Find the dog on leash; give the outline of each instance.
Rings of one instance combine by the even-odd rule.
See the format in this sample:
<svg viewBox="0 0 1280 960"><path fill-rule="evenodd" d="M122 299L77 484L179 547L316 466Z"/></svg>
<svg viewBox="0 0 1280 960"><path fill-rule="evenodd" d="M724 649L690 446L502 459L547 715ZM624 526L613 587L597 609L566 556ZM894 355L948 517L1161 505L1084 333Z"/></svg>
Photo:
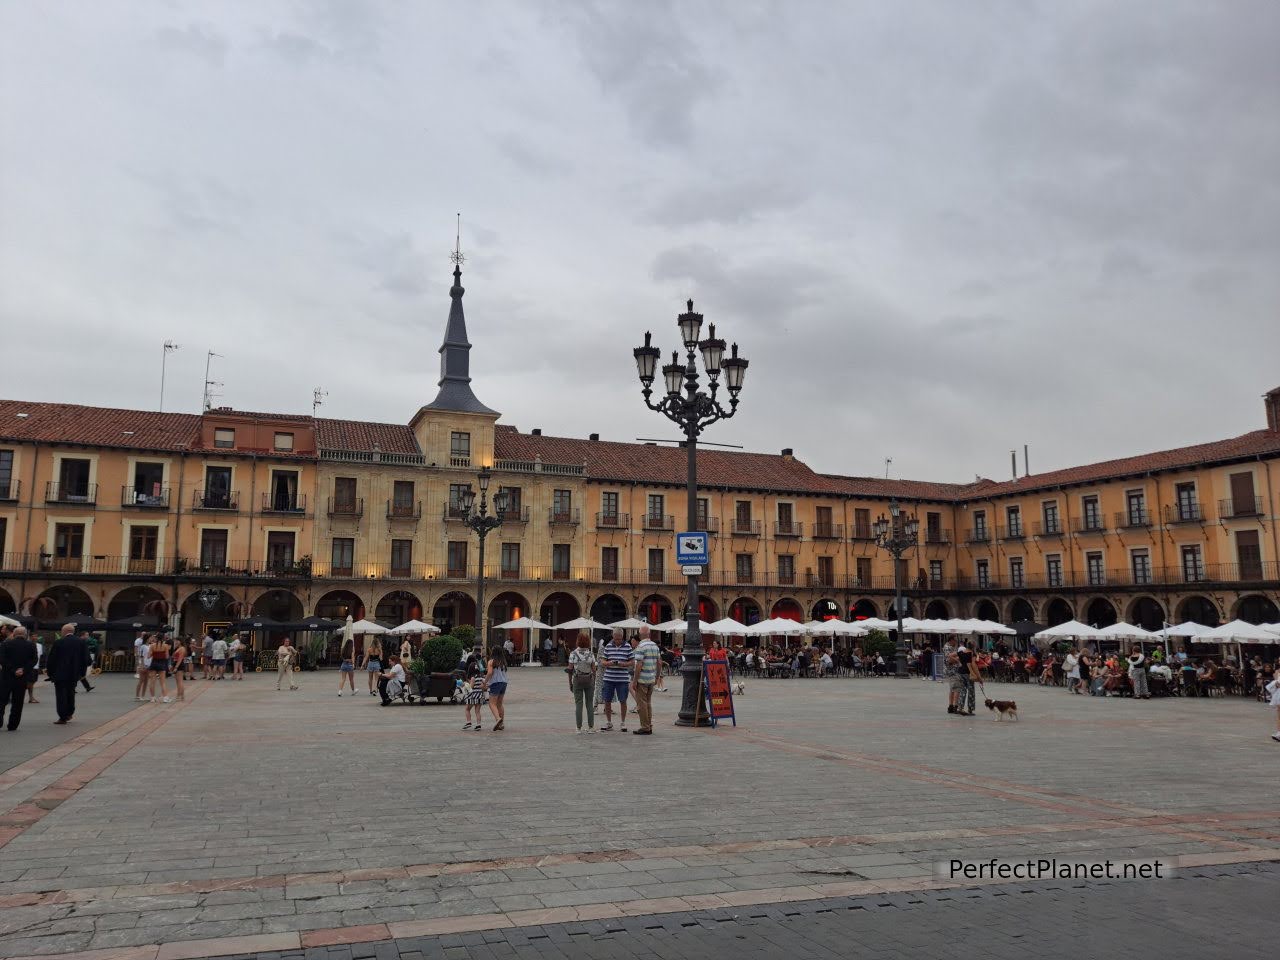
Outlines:
<svg viewBox="0 0 1280 960"><path fill-rule="evenodd" d="M994 719L997 722L1007 718L1013 721L1018 721L1018 710L1016 702L1011 700L996 700L986 699L984 702L986 707L995 714Z"/></svg>
<svg viewBox="0 0 1280 960"><path fill-rule="evenodd" d="M745 695L745 684L741 679L734 682L734 693L739 696Z"/></svg>

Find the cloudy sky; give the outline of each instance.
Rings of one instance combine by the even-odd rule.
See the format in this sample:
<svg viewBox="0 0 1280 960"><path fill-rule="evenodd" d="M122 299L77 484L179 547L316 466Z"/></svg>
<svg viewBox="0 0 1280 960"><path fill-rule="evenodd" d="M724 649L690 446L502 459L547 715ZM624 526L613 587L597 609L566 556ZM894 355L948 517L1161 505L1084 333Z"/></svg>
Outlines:
<svg viewBox="0 0 1280 960"><path fill-rule="evenodd" d="M169 361L166 410L199 410L206 350L215 350L221 402L245 409L309 412L313 387L328 390L322 415L403 422L435 395L456 211L462 211L474 389L518 428L622 440L675 435L640 403L630 350L649 328L668 350L686 296L752 361L740 414L707 437L771 452L787 445L819 470L876 475L952 480L1008 476L1008 450L1029 442L1036 471L1236 434L1263 426L1261 393L1280 384L1280 4L1015 0L959 2L425 2L48 0L0 4L0 319L4 332L3 396L155 408L164 339L182 344Z"/></svg>

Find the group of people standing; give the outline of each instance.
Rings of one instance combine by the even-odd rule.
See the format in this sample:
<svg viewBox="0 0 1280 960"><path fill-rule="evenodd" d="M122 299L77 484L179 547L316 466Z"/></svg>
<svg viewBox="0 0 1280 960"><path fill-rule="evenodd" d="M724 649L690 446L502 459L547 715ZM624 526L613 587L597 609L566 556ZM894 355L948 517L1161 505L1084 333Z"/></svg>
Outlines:
<svg viewBox="0 0 1280 960"><path fill-rule="evenodd" d="M40 703L34 692L41 673L53 684L57 719L53 723L60 725L68 724L75 715L77 687L81 685L88 691L94 690L87 677L92 661L87 633L77 635L73 624L64 624L46 653L23 626L0 626L0 725L10 732L18 730L26 703Z"/></svg>
<svg viewBox="0 0 1280 960"><path fill-rule="evenodd" d="M575 646L569 656L569 665L566 670L574 700L577 733L585 732L595 733L595 708L598 700L603 702L605 721L601 732L613 731L613 704L618 703L620 732L627 732L627 709L628 693L634 700L640 724L633 732L637 735L653 735L652 698L655 689L662 690L663 663L659 646L651 639L649 627L644 626L639 629L639 639L633 648L621 629L615 629L609 641L601 646L598 653L593 651L590 634L586 631L579 632Z"/></svg>

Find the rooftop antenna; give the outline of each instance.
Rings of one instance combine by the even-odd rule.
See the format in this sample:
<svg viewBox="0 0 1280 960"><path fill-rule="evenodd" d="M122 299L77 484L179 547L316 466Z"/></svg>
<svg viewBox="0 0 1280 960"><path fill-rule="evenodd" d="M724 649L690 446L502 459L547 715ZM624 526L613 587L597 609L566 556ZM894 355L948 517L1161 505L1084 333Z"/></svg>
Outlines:
<svg viewBox="0 0 1280 960"><path fill-rule="evenodd" d="M223 358L225 356L210 350L207 352L206 365L206 371L204 387L203 409L208 412L212 407L212 387L222 387L222 383L210 379L210 368L212 359L215 357Z"/></svg>
<svg viewBox="0 0 1280 960"><path fill-rule="evenodd" d="M313 392L313 419L320 404L322 405L324 398L328 396L328 392L319 387L316 387Z"/></svg>
<svg viewBox="0 0 1280 960"><path fill-rule="evenodd" d="M893 461L891 457L886 457L884 463L885 461L885 478L889 480L890 467Z"/></svg>
<svg viewBox="0 0 1280 960"><path fill-rule="evenodd" d="M160 389L160 398L159 411L163 412L163 407L165 391L165 379L167 362L167 358L170 353L179 349L180 345L170 340L166 340L163 344L162 367L162 373Z"/></svg>
<svg viewBox="0 0 1280 960"><path fill-rule="evenodd" d="M460 212L456 214L456 225L455 248L451 254L450 259L459 269L466 259L460 250Z"/></svg>

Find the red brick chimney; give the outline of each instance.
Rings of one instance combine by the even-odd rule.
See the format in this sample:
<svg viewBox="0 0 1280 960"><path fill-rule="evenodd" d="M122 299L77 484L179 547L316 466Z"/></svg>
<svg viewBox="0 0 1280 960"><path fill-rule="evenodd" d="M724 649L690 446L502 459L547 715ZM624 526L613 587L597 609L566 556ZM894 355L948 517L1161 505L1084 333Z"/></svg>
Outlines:
<svg viewBox="0 0 1280 960"><path fill-rule="evenodd" d="M1264 401L1267 418L1267 429L1274 432L1280 432L1280 386L1264 395Z"/></svg>

